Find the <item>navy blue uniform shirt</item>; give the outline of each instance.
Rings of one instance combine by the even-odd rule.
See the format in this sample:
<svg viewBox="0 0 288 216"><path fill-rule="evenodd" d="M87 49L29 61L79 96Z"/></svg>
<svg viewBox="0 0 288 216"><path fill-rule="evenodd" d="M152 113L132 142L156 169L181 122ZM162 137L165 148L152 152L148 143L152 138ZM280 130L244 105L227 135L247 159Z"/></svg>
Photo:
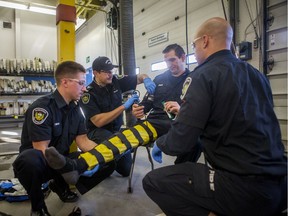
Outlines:
<svg viewBox="0 0 288 216"><path fill-rule="evenodd" d="M116 76L113 76L112 83L107 85L104 87L99 86L94 79L87 87L87 93L83 94L82 99L81 97L80 103L85 115L86 119L87 127L89 132L97 128L89 119L95 115L111 111L122 105L122 93L131 90L135 89L137 84L137 75L130 76L125 76L121 78L117 78ZM123 117L121 113L115 120L104 126L101 128L111 131L111 132L118 131L123 123Z"/></svg>
<svg viewBox="0 0 288 216"><path fill-rule="evenodd" d="M72 101L68 106L63 98L56 89L53 93L42 97L33 102L29 107L25 114L25 120L23 126L21 140L20 153L26 149L33 148L32 141L36 142L41 141L50 140L49 146L54 146L60 153L65 155L69 153L69 149L76 136L88 133L87 132L85 124L85 119L81 111L78 102Z"/></svg>
<svg viewBox="0 0 288 216"><path fill-rule="evenodd" d="M166 71L163 73L155 77L156 78L152 81L156 84L156 88L154 94L154 98L153 102L149 102L147 98L142 100L141 104L145 106L145 113L146 113L151 109L153 109L151 113L148 115L148 119L151 118L160 119L158 118L169 119L166 112L164 111L164 107L163 102L172 101L178 102L179 105L181 105L182 101L180 98L184 82L190 72L187 68L185 71L182 75L177 77L173 76L172 75L171 71Z"/></svg>
<svg viewBox="0 0 288 216"><path fill-rule="evenodd" d="M175 152L175 148L179 152L189 152L197 137L191 137L196 135L195 131L202 129L201 141L206 158L214 168L223 170L242 175L274 175L279 176L287 174L287 158L284 154L284 147L281 141L281 134L278 121L273 109L272 93L267 78L256 69L247 63L238 59L228 50L222 50L208 57L205 62L196 68L192 76L188 76L186 80L186 86L183 90L183 98L184 102L181 107L180 111L176 120L172 125L172 130L164 137L160 138L158 145L161 150L166 153ZM178 129L173 134L173 127Z"/></svg>

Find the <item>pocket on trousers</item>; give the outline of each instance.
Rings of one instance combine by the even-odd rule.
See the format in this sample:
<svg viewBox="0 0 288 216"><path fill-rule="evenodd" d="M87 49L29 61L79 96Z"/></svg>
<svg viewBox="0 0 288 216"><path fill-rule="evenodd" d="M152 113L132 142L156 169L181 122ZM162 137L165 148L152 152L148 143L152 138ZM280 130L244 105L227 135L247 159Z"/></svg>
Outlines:
<svg viewBox="0 0 288 216"><path fill-rule="evenodd" d="M189 184L192 184L194 190L199 196L207 198L211 198L213 197L214 189L214 177L215 171L213 170L211 170L206 166L207 165L195 163L197 164L194 164L193 171L191 178L189 178Z"/></svg>

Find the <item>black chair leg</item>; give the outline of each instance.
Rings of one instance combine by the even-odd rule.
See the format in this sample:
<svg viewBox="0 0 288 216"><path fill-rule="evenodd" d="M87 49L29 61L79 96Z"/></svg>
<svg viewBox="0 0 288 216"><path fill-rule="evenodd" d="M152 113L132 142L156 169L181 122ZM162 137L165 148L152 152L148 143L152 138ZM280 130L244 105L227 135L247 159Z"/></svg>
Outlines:
<svg viewBox="0 0 288 216"><path fill-rule="evenodd" d="M133 193L132 183L132 179L135 163L137 151L140 146L139 146L134 149L134 151L132 161L132 163L129 176L127 192L129 193ZM153 170L154 169L154 165L151 154L150 153L150 144L146 145L145 147L147 151L149 161L151 165L151 169Z"/></svg>
<svg viewBox="0 0 288 216"><path fill-rule="evenodd" d="M136 157L137 152L138 148L137 146L134 150L132 162L132 166L131 167L129 176L128 185L127 191L128 193L132 193L133 192L132 185L131 185L134 168Z"/></svg>
<svg viewBox="0 0 288 216"><path fill-rule="evenodd" d="M151 169L154 170L154 165L150 152L150 147L148 146L146 146L146 148L148 155L149 162L151 163Z"/></svg>

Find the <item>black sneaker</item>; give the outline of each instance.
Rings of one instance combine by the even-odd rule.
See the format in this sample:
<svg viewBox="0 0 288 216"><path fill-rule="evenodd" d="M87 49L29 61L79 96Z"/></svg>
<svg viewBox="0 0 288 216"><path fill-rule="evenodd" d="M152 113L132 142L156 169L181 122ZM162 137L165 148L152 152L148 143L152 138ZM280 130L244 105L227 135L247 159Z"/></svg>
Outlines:
<svg viewBox="0 0 288 216"><path fill-rule="evenodd" d="M49 184L49 188L58 195L60 199L64 202L76 202L79 198L77 194L77 193L71 191L68 186L65 188L61 188L58 186L57 185L54 180L50 180Z"/></svg>

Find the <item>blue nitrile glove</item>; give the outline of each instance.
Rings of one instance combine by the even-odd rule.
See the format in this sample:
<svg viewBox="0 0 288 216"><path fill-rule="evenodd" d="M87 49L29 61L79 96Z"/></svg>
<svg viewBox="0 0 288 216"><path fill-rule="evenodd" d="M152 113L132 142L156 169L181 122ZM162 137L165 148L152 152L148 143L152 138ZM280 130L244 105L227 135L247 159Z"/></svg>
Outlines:
<svg viewBox="0 0 288 216"><path fill-rule="evenodd" d="M83 173L80 175L86 177L90 177L94 175L99 169L99 164L97 165L92 169L91 170L87 170Z"/></svg>
<svg viewBox="0 0 288 216"><path fill-rule="evenodd" d="M156 142L155 140L152 150L152 155L153 159L159 163L162 163L162 152L158 147L156 143Z"/></svg>
<svg viewBox="0 0 288 216"><path fill-rule="evenodd" d="M134 104L134 103L139 101L139 96L137 94L133 94L123 105L124 105L125 109L126 110Z"/></svg>
<svg viewBox="0 0 288 216"><path fill-rule="evenodd" d="M156 84L150 79L152 78L147 77L149 78L145 78L144 81L143 79L144 85L146 89L149 94L153 94L155 90L156 86Z"/></svg>
<svg viewBox="0 0 288 216"><path fill-rule="evenodd" d="M123 156L127 154L131 154L131 150L133 149L128 149L130 150L126 150L125 152L114 157L115 162L116 161L123 157Z"/></svg>

